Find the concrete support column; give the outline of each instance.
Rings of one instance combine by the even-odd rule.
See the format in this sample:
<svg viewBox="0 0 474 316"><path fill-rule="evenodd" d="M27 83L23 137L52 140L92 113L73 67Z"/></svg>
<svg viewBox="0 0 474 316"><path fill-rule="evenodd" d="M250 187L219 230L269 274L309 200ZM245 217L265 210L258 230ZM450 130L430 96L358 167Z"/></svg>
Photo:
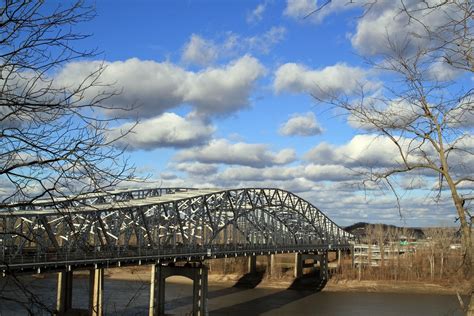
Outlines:
<svg viewBox="0 0 474 316"><path fill-rule="evenodd" d="M272 255L267 255L267 261L266 272L268 276L275 276L276 270L276 263L275 254L270 254Z"/></svg>
<svg viewBox="0 0 474 316"><path fill-rule="evenodd" d="M103 316L103 299L104 277L104 268L99 268L97 269L91 269L89 277L89 315L94 316Z"/></svg>
<svg viewBox="0 0 474 316"><path fill-rule="evenodd" d="M257 259L255 255L248 257L248 273L249 273L253 274L257 272L256 264L257 260L255 259Z"/></svg>
<svg viewBox="0 0 474 316"><path fill-rule="evenodd" d="M193 315L202 316L208 315L207 305L208 289L208 268L203 265L195 269L195 276L193 282Z"/></svg>
<svg viewBox="0 0 474 316"><path fill-rule="evenodd" d="M320 257L320 275L321 279L328 279L328 252L324 252L319 255Z"/></svg>
<svg viewBox="0 0 474 316"><path fill-rule="evenodd" d="M151 270L150 298L149 315L150 316L164 315L165 309L165 281L162 275L162 266L159 264L153 264Z"/></svg>
<svg viewBox="0 0 474 316"><path fill-rule="evenodd" d="M72 309L72 298L73 276L73 271L66 271L58 273L57 294L57 303L56 308L59 315L61 315Z"/></svg>
<svg viewBox="0 0 474 316"><path fill-rule="evenodd" d="M302 254L300 253L295 253L295 259L294 276L296 278L298 278L302 276L303 269Z"/></svg>

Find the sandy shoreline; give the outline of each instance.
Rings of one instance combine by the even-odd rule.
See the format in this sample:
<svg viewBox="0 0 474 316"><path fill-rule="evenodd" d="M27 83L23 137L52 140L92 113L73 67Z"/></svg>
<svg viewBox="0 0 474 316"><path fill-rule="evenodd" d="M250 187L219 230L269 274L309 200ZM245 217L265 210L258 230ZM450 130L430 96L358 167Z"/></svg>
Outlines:
<svg viewBox="0 0 474 316"><path fill-rule="evenodd" d="M326 285L323 291L334 292L368 292L430 294L456 294L458 291L461 295L468 292L468 283L452 285L444 285L425 282L405 281L368 281L346 280L337 280L331 279ZM122 280L140 282L149 282L150 276L149 269L143 269L123 268L121 269L109 269L106 273L106 278L114 280ZM242 275L231 274L225 275L209 274L209 285L220 286L233 286L239 279ZM257 288L274 288L287 289L293 281L291 277L274 279L264 277L258 285ZM170 277L166 281L174 283L190 284L191 280L181 277Z"/></svg>

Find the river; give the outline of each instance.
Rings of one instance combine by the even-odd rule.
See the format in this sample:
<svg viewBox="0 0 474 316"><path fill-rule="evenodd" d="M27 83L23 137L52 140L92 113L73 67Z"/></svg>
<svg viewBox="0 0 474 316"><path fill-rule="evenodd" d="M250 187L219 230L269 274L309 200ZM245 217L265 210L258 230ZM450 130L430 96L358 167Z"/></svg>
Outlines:
<svg viewBox="0 0 474 316"><path fill-rule="evenodd" d="M248 289L211 285L209 289L209 296L208 307L210 315L236 315L240 316L261 315L392 315L462 315L455 295L410 294L352 292L333 292L327 291L317 292L262 288ZM110 280L105 280L104 301L106 315L147 315L149 299L149 284L145 282ZM166 314L185 315L191 310L192 291L191 284L166 282ZM22 292L9 279L0 278L0 316L9 315L27 315L26 309L9 299L26 301ZM49 306L53 306L56 298L56 278L37 279L27 278L22 281L26 290L37 296L39 300ZM74 279L73 302L73 308L87 308L88 282L86 278ZM47 313L37 310L33 310L34 315L46 315Z"/></svg>

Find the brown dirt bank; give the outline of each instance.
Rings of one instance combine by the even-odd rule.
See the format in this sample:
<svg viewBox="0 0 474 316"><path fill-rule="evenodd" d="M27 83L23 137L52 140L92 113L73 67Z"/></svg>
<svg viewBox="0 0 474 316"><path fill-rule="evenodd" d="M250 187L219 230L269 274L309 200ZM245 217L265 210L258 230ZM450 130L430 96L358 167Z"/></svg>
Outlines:
<svg viewBox="0 0 474 316"><path fill-rule="evenodd" d="M461 294L467 293L469 288L468 281L461 284L438 284L426 282L412 281L400 281L384 280L374 281L340 280L330 279L323 291L344 292L373 292L396 293L438 294L455 294L458 292ZM149 282L150 276L150 267L145 266L133 267L111 269L106 270L106 278L110 279L136 281L141 282ZM291 284L294 278L287 276L279 278L268 278L264 277L258 285L259 288L278 288L287 289ZM237 274L228 274L224 275L218 274L209 274L209 285L219 285L232 286L238 281L241 275ZM191 280L181 277L171 277L169 281L175 283L191 283Z"/></svg>

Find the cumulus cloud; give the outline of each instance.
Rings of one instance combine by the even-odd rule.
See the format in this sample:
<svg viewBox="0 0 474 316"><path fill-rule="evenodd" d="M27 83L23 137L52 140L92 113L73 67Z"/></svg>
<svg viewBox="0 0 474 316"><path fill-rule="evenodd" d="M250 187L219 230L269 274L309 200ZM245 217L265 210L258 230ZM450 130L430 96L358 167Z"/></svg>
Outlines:
<svg viewBox="0 0 474 316"><path fill-rule="evenodd" d="M341 181L356 180L358 175L354 172L340 165L322 165L311 164L307 165L270 167L264 168L240 167L231 167L227 168L218 175L218 179L228 182L233 181L287 181L299 178L314 182L325 181L332 181L336 182Z"/></svg>
<svg viewBox="0 0 474 316"><path fill-rule="evenodd" d="M447 81L452 80L459 76L463 71L453 66L448 63L443 59L438 59L438 60L431 64L428 70L428 78L429 78L435 81Z"/></svg>
<svg viewBox="0 0 474 316"><path fill-rule="evenodd" d="M257 81L265 72L263 65L255 58L248 54L221 67L210 67L197 72L189 71L169 62L158 62L134 58L123 61L109 62L105 63L106 67L100 78L101 83L114 83L113 87L105 86L88 89L86 97L91 99L105 91L122 90L120 94L115 95L103 102L111 108L104 111L108 115L129 117L134 115L143 118L159 115L166 111L184 104L190 104L194 113L200 116L225 115L249 106L249 96ZM101 62L76 62L66 65L57 76L58 83L67 86L77 85L88 74L97 70ZM132 111L124 111L120 109L129 109L133 106Z"/></svg>
<svg viewBox="0 0 474 316"><path fill-rule="evenodd" d="M430 43L431 39L426 32L425 25L434 30L436 30L450 19L458 17L459 13L455 4L450 4L444 5L435 10L419 10L426 8L426 4L420 1L411 0L403 3L413 16L410 22L407 14L400 14L401 6L400 1L379 1L375 2L362 18L358 20L356 31L351 38L352 45L361 53L369 55L385 53L391 50L388 43L387 38L389 35L391 43L401 47L406 44L407 53Z"/></svg>
<svg viewBox="0 0 474 316"><path fill-rule="evenodd" d="M312 136L320 134L324 131L317 121L315 116L313 112L309 112L305 114L296 114L294 115L280 127L279 132L281 135L290 136Z"/></svg>
<svg viewBox="0 0 474 316"><path fill-rule="evenodd" d="M226 168L223 172L219 174L219 179L227 182L230 181L258 181L277 180L281 181L285 180L289 180L302 176L302 169L298 167L286 167L280 166L278 167L261 168L243 167L232 167Z"/></svg>
<svg viewBox="0 0 474 316"><path fill-rule="evenodd" d="M322 165L327 165L336 164L351 167L361 166L366 167L388 167L393 166L400 162L399 156L397 151L397 147L386 137L379 136L374 134L356 135L346 144L338 146L322 142L305 154L304 158L309 161Z"/></svg>
<svg viewBox="0 0 474 316"><path fill-rule="evenodd" d="M173 165L174 169L181 171L183 171L189 174L196 175L202 175L207 176L213 174L215 174L218 170L218 166L211 164L207 164L196 162L182 162Z"/></svg>
<svg viewBox="0 0 474 316"><path fill-rule="evenodd" d="M460 100L459 104L449 111L446 116L446 120L450 126L457 127L467 128L474 127L474 96L470 95Z"/></svg>
<svg viewBox="0 0 474 316"><path fill-rule="evenodd" d="M118 139L115 143L116 146L124 147L128 150L136 150L140 149L147 150L152 150L156 148L165 147L181 148L200 145L209 140L215 130L215 128L206 124L199 120L187 119L173 113L165 113L157 117L141 121L135 127L133 123L126 123L111 130L108 136L109 139ZM126 136L120 138L121 134Z"/></svg>
<svg viewBox="0 0 474 316"><path fill-rule="evenodd" d="M304 177L310 180L315 181L343 181L354 180L361 176L354 171L347 168L341 165L325 164L309 164L304 169Z"/></svg>
<svg viewBox="0 0 474 316"><path fill-rule="evenodd" d="M363 84L370 87L376 85L366 80L367 72L359 67L352 67L342 63L316 70L312 70L303 65L294 63L286 63L278 68L275 74L275 79L273 84L274 90L278 93L285 91L296 93L310 93L318 97L324 97L327 93L334 94L341 94L339 93L351 94Z"/></svg>
<svg viewBox="0 0 474 316"><path fill-rule="evenodd" d="M240 142L233 144L224 139L217 139L212 141L207 145L195 148L187 149L180 152L176 155L176 160L181 161L195 161L203 163L219 163L231 165L239 165L260 168L275 165L283 165L292 162L296 159L294 150L290 149L284 149L278 152L271 152L266 144L251 144Z"/></svg>
<svg viewBox="0 0 474 316"><path fill-rule="evenodd" d="M211 41L207 40L193 33L188 43L186 43L183 50L182 59L185 63L194 64L202 66L207 66L213 63L217 59L218 55L218 49L216 45Z"/></svg>
<svg viewBox="0 0 474 316"><path fill-rule="evenodd" d="M351 112L348 117L348 123L353 127L368 130L377 130L376 126L384 126L388 129L396 130L405 128L424 115L424 111L422 106L418 101L412 102L406 99L394 99L387 102L382 102L380 96L376 94L377 95L365 97L364 102L362 106L364 110Z"/></svg>
<svg viewBox="0 0 474 316"><path fill-rule="evenodd" d="M399 149L389 137L373 134L355 135L347 144L337 145L329 144L324 142L319 144L310 150L304 155L304 159L312 163L319 165L339 165L348 168L362 174L371 171L377 172L383 170L402 167L403 169L404 164L400 155ZM472 154L465 154L474 152L474 137L467 133L450 140L445 140L444 144L445 148L451 148L448 159L451 173L455 179L474 172L474 159ZM418 139L414 139L398 136L396 136L399 147L404 153L409 164L433 164L435 167L441 165L439 155L429 142L422 142ZM432 177L437 175L435 172L427 168L412 170L408 176L425 176Z"/></svg>

